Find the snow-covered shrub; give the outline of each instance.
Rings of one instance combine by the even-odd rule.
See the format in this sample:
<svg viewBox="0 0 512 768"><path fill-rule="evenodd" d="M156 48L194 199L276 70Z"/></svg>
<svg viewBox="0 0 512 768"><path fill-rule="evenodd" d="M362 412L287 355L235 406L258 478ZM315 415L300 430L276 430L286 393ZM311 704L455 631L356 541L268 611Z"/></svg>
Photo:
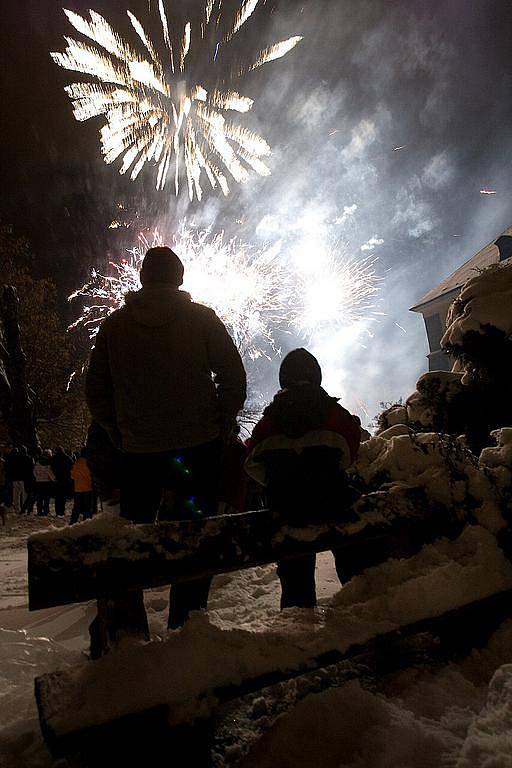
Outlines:
<svg viewBox="0 0 512 768"><path fill-rule="evenodd" d="M457 373L437 371L423 374L418 380L415 392L409 396L404 405L394 405L385 410L378 418L379 427L376 434L386 439L412 432L442 432L456 436L465 433L471 411L470 404L471 395L461 382L462 375Z"/></svg>
<svg viewBox="0 0 512 768"><path fill-rule="evenodd" d="M415 392L406 400L407 422L417 431L430 431L443 432L456 435L463 433L467 416L468 399L466 389L461 382L462 374L440 371L424 373L417 382Z"/></svg>
<svg viewBox="0 0 512 768"><path fill-rule="evenodd" d="M379 434L396 425L406 423L407 417L405 406L400 402L389 405L381 412L377 418L377 428L376 433ZM385 404L381 403L381 408Z"/></svg>
<svg viewBox="0 0 512 768"><path fill-rule="evenodd" d="M478 356L472 359L471 350L466 349L467 339L474 334L485 337L491 328L501 332L502 337L509 338L512 334L512 263L495 264L477 273L465 283L458 297L451 306L446 320L446 331L441 340L441 346L470 367L466 371L468 379L472 377L471 363L478 369L480 363Z"/></svg>
<svg viewBox="0 0 512 768"><path fill-rule="evenodd" d="M512 427L505 427L492 432L492 436L496 442L496 447L489 447L482 450L479 460L480 469L486 474L499 489L504 518L508 523L508 528L503 533L500 540L501 546L512 558Z"/></svg>
<svg viewBox="0 0 512 768"><path fill-rule="evenodd" d="M462 381L471 395L472 407L472 422L468 435L473 444L489 445L488 436L492 430L512 423L512 400L510 396L512 373L512 263L507 262L491 266L469 279L450 308L447 319L447 328L440 345L455 359L455 366L462 374Z"/></svg>
<svg viewBox="0 0 512 768"><path fill-rule="evenodd" d="M411 433L387 438L377 436L361 445L358 459L352 469L352 482L365 492L385 491L395 494L406 493L416 488L418 492L418 504L436 505L478 522L494 533L506 526L507 491L508 487L496 470L490 471L484 464L479 465L478 459L465 447L464 442L449 435L437 433ZM503 452L503 461L508 453Z"/></svg>
<svg viewBox="0 0 512 768"><path fill-rule="evenodd" d="M418 380L415 392L406 400L405 407L398 403L387 408L378 418L377 435L387 439L410 433L441 432L456 436L464 435L468 446L476 455L492 442L490 435L496 428L512 424L512 399L509 394L512 378L512 262L492 266L476 274L467 281L448 313L446 331L441 341L442 346L455 360L454 370L450 372L435 371L426 373Z"/></svg>

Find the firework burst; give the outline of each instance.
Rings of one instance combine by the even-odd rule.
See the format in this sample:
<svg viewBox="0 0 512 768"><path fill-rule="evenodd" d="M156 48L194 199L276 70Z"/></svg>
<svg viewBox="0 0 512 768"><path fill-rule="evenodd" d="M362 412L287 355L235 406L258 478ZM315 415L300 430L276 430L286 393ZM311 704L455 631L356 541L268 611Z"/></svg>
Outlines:
<svg viewBox="0 0 512 768"><path fill-rule="evenodd" d="M250 168L260 175L269 175L270 171L263 159L270 154L270 147L262 137L231 120L226 114L249 112L254 101L224 84L235 83L247 73L285 55L303 38L296 36L276 43L260 51L250 63L229 62L233 41L258 7L260 0L244 0L231 18L222 7L222 0L207 0L197 18L185 22L169 21L163 0L158 0L159 41L155 43L138 19L128 10L128 17L138 41L137 48L127 41L99 14L91 10L89 20L69 10L64 10L68 20L86 41L66 37L67 47L64 52L53 52L51 57L62 68L93 77L91 82L75 82L65 88L72 101L75 118L80 121L104 115L105 123L100 132L104 162L111 163L121 157L120 174L129 173L134 181L146 163L156 165L156 187L163 190L173 166L175 191L178 195L181 174L185 174L190 198L202 198L201 182L204 173L212 188L220 187L227 196L229 187L226 171L237 182L247 182ZM222 80L216 72L221 58L223 69Z"/></svg>
<svg viewBox="0 0 512 768"><path fill-rule="evenodd" d="M253 360L276 351L274 334L287 326L290 320L291 293L287 285L287 276L279 262L280 242L266 250L257 251L236 238L225 239L223 232L212 235L208 230L187 229L183 223L173 241L173 248L184 263L185 273L183 288L191 294L192 298L213 308L229 330L241 354ZM144 254L148 247L164 244L163 239L156 230L148 241L144 235L140 235L138 245L127 252L127 257L117 262L110 262L110 276L92 269L90 281L68 298L84 297L86 301L82 314L70 328L84 327L93 340L102 321L115 310L123 306L126 294L141 287L139 274Z"/></svg>
<svg viewBox="0 0 512 768"><path fill-rule="evenodd" d="M358 258L338 253L339 249L324 250L316 244L307 243L295 253L295 261L297 269L295 284L295 300L297 309L292 323L303 337L310 340L318 333L339 328L357 328L358 324L382 313L376 311L375 298L380 289L382 281L376 270L377 257Z"/></svg>

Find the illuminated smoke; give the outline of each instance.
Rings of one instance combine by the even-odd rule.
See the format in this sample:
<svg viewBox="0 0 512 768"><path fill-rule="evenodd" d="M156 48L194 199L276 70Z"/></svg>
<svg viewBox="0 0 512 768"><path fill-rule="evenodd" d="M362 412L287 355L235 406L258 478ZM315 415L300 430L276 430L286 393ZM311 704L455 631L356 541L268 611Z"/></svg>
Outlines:
<svg viewBox="0 0 512 768"><path fill-rule="evenodd" d="M185 273L183 288L191 294L192 299L211 307L226 325L242 355L253 360L280 352L275 338L282 332L301 336L311 342L319 335L342 328L351 329L350 337L356 341L361 321L375 321L377 314L375 300L382 282L376 271L377 257L355 258L339 252L339 248L331 250L306 237L301 238L300 244L286 254L281 241L266 249L258 250L236 238L226 238L224 234L190 228L182 221L171 245L184 263ZM69 298L84 297L86 301L82 313L71 327L83 327L94 338L103 319L122 306L127 292L140 289L139 271L147 248L165 243L163 237L156 230L148 239L140 234L138 243L122 260L110 262L108 275L93 268L90 280Z"/></svg>
<svg viewBox="0 0 512 768"><path fill-rule="evenodd" d="M172 247L184 263L185 273L183 288L191 294L192 299L211 307L228 328L241 354L253 360L275 351L275 332L287 327L290 320L292 295L287 284L287 276L279 260L280 242L267 249L258 251L235 238L226 239L223 233L212 234L207 230L188 229L183 222L173 240ZM123 306L126 293L140 289L139 271L147 248L165 243L156 230L148 241L142 234L137 246L127 252L127 257L117 262L110 262L110 275L92 269L91 280L68 298L83 297L87 300L81 315L71 327L85 327L93 340L102 321L115 310Z"/></svg>
<svg viewBox="0 0 512 768"><path fill-rule="evenodd" d="M376 311L375 299L380 289L382 281L376 270L377 257L356 258L344 253L342 248L336 246L331 248L314 238L305 238L301 245L294 250L293 257L295 273L295 302L296 310L293 325L304 338L311 340L317 334L325 331L351 327L355 329L361 321L375 318L382 313Z"/></svg>
<svg viewBox="0 0 512 768"><path fill-rule="evenodd" d="M202 197L202 181L205 175L213 189L219 187L226 196L229 191L228 175L237 182L246 182L251 169L263 176L271 174L264 160L271 152L265 139L230 119L229 114L249 112L254 102L230 86L249 72L288 53L303 38L296 36L276 43L260 51L253 61L242 64L231 60L231 42L244 26L258 6L260 0L244 0L230 20L222 7L222 0L207 0L198 17L186 22L184 29L168 17L163 0L158 1L158 11L161 34L158 43L152 40L140 21L128 10L128 16L138 41L137 47L126 41L99 13L90 10L90 20L68 10L64 10L69 22L86 40L66 37L67 46L64 52L55 52L50 55L58 65L68 70L91 76L92 80L73 83L65 89L72 101L75 118L80 121L103 115L106 121L100 132L103 155L107 164L122 158L120 174L129 172L132 180L136 179L144 166L149 163L156 167L156 187L163 190L173 168L175 193L179 191L180 178L185 175L190 199Z"/></svg>

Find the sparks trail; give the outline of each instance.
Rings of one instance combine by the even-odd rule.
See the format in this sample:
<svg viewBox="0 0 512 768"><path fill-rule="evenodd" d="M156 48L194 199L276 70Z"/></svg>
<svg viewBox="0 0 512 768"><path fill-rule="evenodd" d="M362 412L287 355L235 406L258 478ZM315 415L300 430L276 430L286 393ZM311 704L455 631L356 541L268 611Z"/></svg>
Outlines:
<svg viewBox="0 0 512 768"><path fill-rule="evenodd" d="M223 232L214 234L207 230L188 229L182 221L172 246L184 263L185 273L183 288L191 293L192 299L210 306L227 326L241 354L254 360L276 350L274 335L277 330L286 328L291 320L292 293L287 284L287 276L278 259L281 246L280 242L265 250L257 250L235 238L226 239ZM68 298L85 297L87 302L81 315L70 328L81 327L88 329L89 337L93 340L102 321L115 310L123 306L126 294L140 289L139 271L147 248L165 243L157 230L148 238L141 233L139 243L127 252L127 257L109 264L112 273L108 275L92 269L90 280Z"/></svg>
<svg viewBox="0 0 512 768"><path fill-rule="evenodd" d="M316 333L336 328L355 326L361 321L375 318L379 313L375 311L374 299L380 288L383 280L376 272L377 257L358 258L336 254L337 248L330 252L326 251L317 253L316 269L312 270L303 266L297 273L295 290L297 311L293 323L304 338L311 340Z"/></svg>
<svg viewBox="0 0 512 768"><path fill-rule="evenodd" d="M190 198L202 198L201 178L204 171L212 188L220 187L225 196L230 191L225 169L236 182L247 182L250 169L263 176L271 174L263 159L270 154L270 147L262 137L226 117L224 113L246 113L253 107L253 100L228 87L251 71L285 55L303 38L296 36L262 49L251 63L241 63L232 56L232 42L257 8L260 0L244 0L229 22L222 12L222 0L207 0L198 16L182 25L168 17L163 0L158 0L158 11L160 32L158 42L153 40L139 20L128 10L127 14L138 40L137 48L127 41L97 12L90 10L90 21L69 10L64 11L73 27L88 41L66 37L67 47L64 52L51 52L52 59L63 68L93 77L93 81L72 83L65 89L72 101L75 118L80 121L104 115L105 123L100 132L104 162L111 163L122 156L121 175L129 171L132 180L136 179L145 164L154 163L157 169L156 187L163 190L173 163L175 191L178 195L181 174L185 174Z"/></svg>

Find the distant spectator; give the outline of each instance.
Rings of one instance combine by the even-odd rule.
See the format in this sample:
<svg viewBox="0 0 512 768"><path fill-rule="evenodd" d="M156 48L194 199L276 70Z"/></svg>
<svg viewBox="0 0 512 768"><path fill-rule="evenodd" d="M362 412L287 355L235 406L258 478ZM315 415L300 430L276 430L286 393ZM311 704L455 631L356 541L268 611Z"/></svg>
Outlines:
<svg viewBox="0 0 512 768"><path fill-rule="evenodd" d="M93 513L93 492L92 477L86 456L86 450L82 449L80 456L74 463L71 471L71 475L74 485L74 504L70 520L70 524L77 523L81 514L84 520L92 517Z"/></svg>
<svg viewBox="0 0 512 768"><path fill-rule="evenodd" d="M26 497L22 507L22 513L29 515L33 513L37 498L36 482L34 472L35 464L41 455L40 449L33 452L32 457L33 463L31 475L25 481L25 487Z"/></svg>
<svg viewBox="0 0 512 768"><path fill-rule="evenodd" d="M6 490L7 486L6 473L6 463L4 459L2 454L0 452L0 503L1 505L5 504L6 498Z"/></svg>
<svg viewBox="0 0 512 768"><path fill-rule="evenodd" d="M44 450L34 466L33 472L35 480L37 512L38 516L48 516L50 499L54 488L55 477L51 467L51 461L52 455L50 450Z"/></svg>
<svg viewBox="0 0 512 768"><path fill-rule="evenodd" d="M52 470L55 477L55 513L57 517L64 516L66 501L70 494L71 490L71 472L73 464L72 458L65 453L61 446L55 448L51 463Z"/></svg>
<svg viewBox="0 0 512 768"><path fill-rule="evenodd" d="M13 496L12 479L12 466L13 456L12 451L14 449L10 448L4 451L3 457L5 462L5 503L7 507L12 507Z"/></svg>
<svg viewBox="0 0 512 768"><path fill-rule="evenodd" d="M8 468L12 485L12 505L16 512L21 513L27 494L26 484L30 483L32 477L33 465L33 460L27 453L26 447L22 445L18 448L14 448L11 452Z"/></svg>

